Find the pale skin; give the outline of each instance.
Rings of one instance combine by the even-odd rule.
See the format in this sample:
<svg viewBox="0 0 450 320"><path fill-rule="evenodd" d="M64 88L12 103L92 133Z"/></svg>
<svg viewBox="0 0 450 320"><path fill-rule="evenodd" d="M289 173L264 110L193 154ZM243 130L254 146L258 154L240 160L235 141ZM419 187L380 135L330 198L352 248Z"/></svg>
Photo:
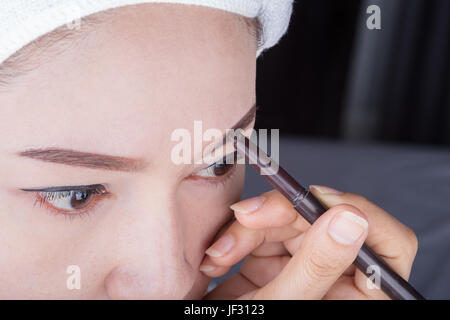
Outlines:
<svg viewBox="0 0 450 320"><path fill-rule="evenodd" d="M311 299L334 298L350 299L387 298L378 290L365 290L365 278L350 266L364 240L404 277L408 278L417 248L417 239L410 229L364 198L353 194L322 194L316 189L311 189L330 209L311 227L292 210L287 201L274 191L264 194L265 202L249 199L239 202L244 180L244 168L238 164L222 176L208 177L199 174L209 166L204 164L175 164L170 161L171 134L175 129L184 128L192 132L194 120L202 120L204 128L217 128L224 132L242 119L255 103L256 44L243 23L233 14L209 8L174 5L150 4L119 9L91 32L19 79L0 92L0 202L0 299L199 299L203 297L211 277L222 275L236 262L248 255L240 274L232 277L205 297L210 299L217 298ZM66 186L84 186L104 184L109 196L98 196L88 212L61 212L47 203L41 206L34 204L38 193L20 190ZM80 161L70 164L24 155L25 150L51 148L79 151L82 155L97 154L130 159L136 162L135 171L82 166ZM368 221L368 225L354 243L345 245L334 240L327 230L331 220L342 211L349 211ZM236 245L220 258L214 250L207 250L219 236L232 233ZM68 290L66 268L75 264L81 269L81 290ZM245 205L255 208L255 201L261 204L255 212L244 214L239 212ZM251 118L243 127L250 130L255 123Z"/></svg>

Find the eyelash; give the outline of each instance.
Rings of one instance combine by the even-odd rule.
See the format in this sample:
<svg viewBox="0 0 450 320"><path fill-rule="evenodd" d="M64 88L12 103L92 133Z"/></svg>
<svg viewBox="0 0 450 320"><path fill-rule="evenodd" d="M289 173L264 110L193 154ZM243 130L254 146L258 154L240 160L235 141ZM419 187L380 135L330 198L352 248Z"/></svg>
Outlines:
<svg viewBox="0 0 450 320"><path fill-rule="evenodd" d="M215 177L208 177L196 175L194 174L189 177L189 179L194 180L201 180L201 183L206 183L210 185L217 186L224 186L228 180L235 176L234 175L236 170L237 164L237 154L235 151L234 153L229 155L225 156L222 163L226 163L228 157L232 156L234 157L234 161L232 166L224 175ZM201 171L206 170L211 167L212 167L220 162L218 161L211 165L199 171Z"/></svg>
<svg viewBox="0 0 450 320"><path fill-rule="evenodd" d="M26 189L23 191L30 191L34 192L35 201L33 202L35 207L38 203L40 207L44 207L49 214L61 215L67 218L71 218L89 216L98 208L98 203L102 200L101 198L111 195L103 185L94 185L90 186L68 187L57 187L39 190L34 190ZM74 192L85 193L89 193L93 197L86 206L79 210L66 210L54 207L50 202L59 199L63 199L73 195Z"/></svg>

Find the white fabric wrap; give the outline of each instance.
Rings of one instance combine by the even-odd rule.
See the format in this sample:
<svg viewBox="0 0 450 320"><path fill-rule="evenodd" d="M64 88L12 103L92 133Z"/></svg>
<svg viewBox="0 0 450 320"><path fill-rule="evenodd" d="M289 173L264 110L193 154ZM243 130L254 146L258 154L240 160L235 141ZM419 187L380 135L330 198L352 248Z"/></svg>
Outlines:
<svg viewBox="0 0 450 320"><path fill-rule="evenodd" d="M109 9L127 5L132 5L146 3L171 3L206 6L232 12L249 18L259 17L264 30L263 45L257 50L257 57L266 49L276 44L287 30L292 12L292 4L294 0L0 0L0 65L17 51L41 36L59 27L77 20L89 15Z"/></svg>

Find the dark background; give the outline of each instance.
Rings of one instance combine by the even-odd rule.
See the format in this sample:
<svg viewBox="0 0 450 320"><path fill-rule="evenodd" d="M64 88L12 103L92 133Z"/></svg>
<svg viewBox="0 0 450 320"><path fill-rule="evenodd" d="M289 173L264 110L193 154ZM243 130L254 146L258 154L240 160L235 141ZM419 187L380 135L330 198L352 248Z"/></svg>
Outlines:
<svg viewBox="0 0 450 320"><path fill-rule="evenodd" d="M341 140L384 141L419 144L450 145L450 0L374 0L370 1L354 0L337 1L333 0L303 0L295 2L293 14L288 32L276 46L262 53L258 60L257 87L257 99L260 108L256 124L257 128L279 128L281 136L289 134L311 137L324 137ZM369 30L365 24L369 16L366 12L367 6L377 4L381 10L381 30Z"/></svg>

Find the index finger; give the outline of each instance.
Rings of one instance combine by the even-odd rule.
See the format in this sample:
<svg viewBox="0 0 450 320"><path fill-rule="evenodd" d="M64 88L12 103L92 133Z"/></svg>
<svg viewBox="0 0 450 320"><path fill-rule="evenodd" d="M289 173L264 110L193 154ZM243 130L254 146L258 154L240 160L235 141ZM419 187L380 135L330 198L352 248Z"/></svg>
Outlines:
<svg viewBox="0 0 450 320"><path fill-rule="evenodd" d="M257 197L243 200L232 205L230 209L234 210L236 219L244 226L250 229L263 229L283 227L288 225L300 232L304 232L308 230L311 225L305 220L299 214L293 207L292 203L277 190L272 190Z"/></svg>

